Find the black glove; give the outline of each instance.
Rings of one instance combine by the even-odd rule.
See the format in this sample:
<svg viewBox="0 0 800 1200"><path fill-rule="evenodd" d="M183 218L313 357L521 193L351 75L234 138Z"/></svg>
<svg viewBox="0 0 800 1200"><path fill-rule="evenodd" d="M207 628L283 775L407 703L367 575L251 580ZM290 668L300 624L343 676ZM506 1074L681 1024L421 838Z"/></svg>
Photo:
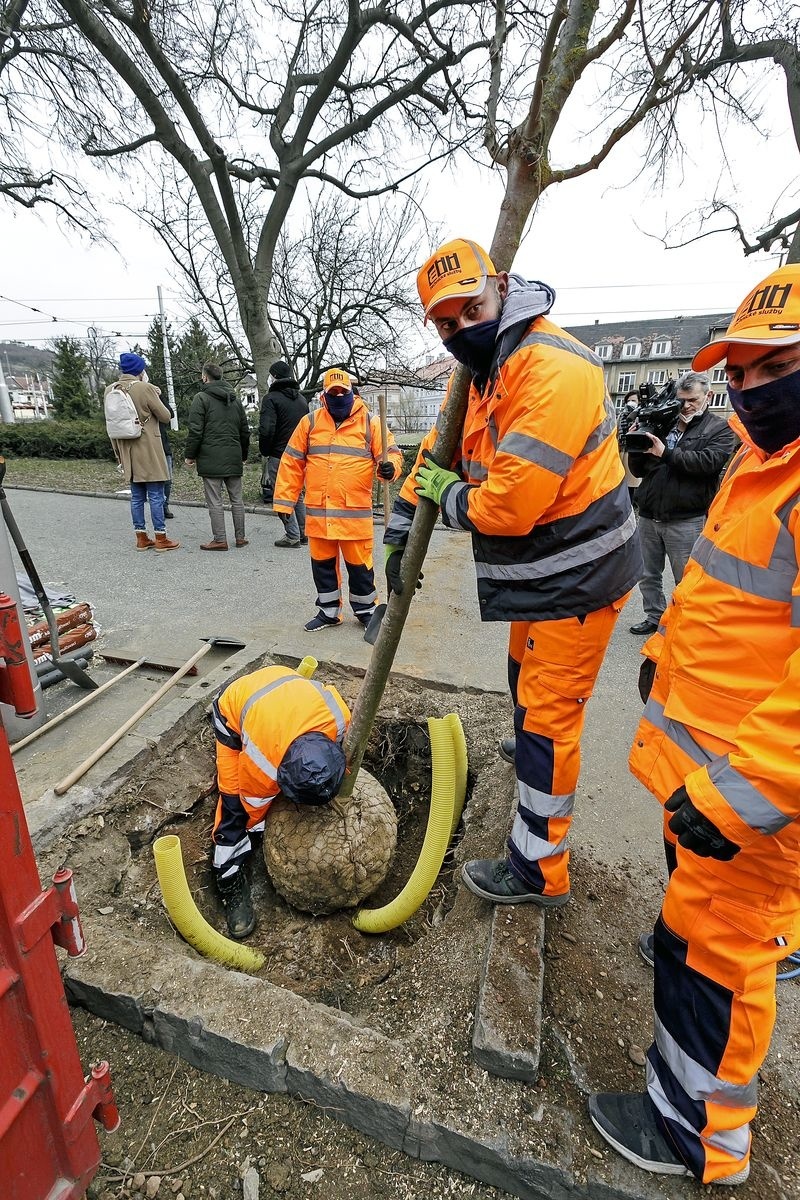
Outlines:
<svg viewBox="0 0 800 1200"><path fill-rule="evenodd" d="M656 662L649 658L645 657L641 664L638 679L638 690L643 703L647 703L656 673Z"/></svg>
<svg viewBox="0 0 800 1200"><path fill-rule="evenodd" d="M404 548L387 544L384 548L385 554L385 570L388 591L400 595L403 590L403 583L401 575ZM421 572L415 586L418 591L422 586L423 574Z"/></svg>
<svg viewBox="0 0 800 1200"><path fill-rule="evenodd" d="M381 479L389 481L393 479L394 475L394 465L389 461L379 462L377 469L377 474Z"/></svg>
<svg viewBox="0 0 800 1200"><path fill-rule="evenodd" d="M694 806L683 785L674 792L665 805L665 809L674 814L669 821L669 829L678 836L678 844L700 857L711 857L721 861L731 861L740 851L740 847L725 837L709 819Z"/></svg>

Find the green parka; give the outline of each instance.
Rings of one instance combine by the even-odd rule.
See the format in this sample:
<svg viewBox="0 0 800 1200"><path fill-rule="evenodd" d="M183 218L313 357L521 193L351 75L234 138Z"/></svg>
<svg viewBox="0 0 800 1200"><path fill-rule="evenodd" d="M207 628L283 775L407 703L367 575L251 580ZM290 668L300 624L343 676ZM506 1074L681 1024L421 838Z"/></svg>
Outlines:
<svg viewBox="0 0 800 1200"><path fill-rule="evenodd" d="M203 385L192 401L189 414L185 458L195 461L198 476L210 478L223 478L241 476L249 448L250 432L243 406L226 380L220 380Z"/></svg>

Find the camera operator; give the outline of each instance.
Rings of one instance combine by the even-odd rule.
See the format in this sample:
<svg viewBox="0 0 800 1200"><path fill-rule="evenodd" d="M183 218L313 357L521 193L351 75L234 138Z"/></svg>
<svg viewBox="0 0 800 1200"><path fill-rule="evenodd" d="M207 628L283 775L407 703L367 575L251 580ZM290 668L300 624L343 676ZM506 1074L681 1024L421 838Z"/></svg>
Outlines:
<svg viewBox="0 0 800 1200"><path fill-rule="evenodd" d="M650 449L643 452L629 451L628 468L642 480L637 490L640 541L644 562L644 574L640 584L645 612L644 620L630 627L630 633L645 635L655 632L666 605L663 587L665 557L669 560L675 584L679 583L694 544L702 529L708 508L717 489L720 473L734 451L737 438L726 424L708 409L711 394L708 376L689 371L677 381L677 397L682 402L677 424L664 440L649 433Z"/></svg>
<svg viewBox="0 0 800 1200"><path fill-rule="evenodd" d="M639 392L634 389L625 394L622 408L618 417L617 430L621 445L621 456L625 472L625 483L628 489L632 505L636 508L636 490L641 482L640 478L632 473L629 463L629 452L622 448L624 436L634 423L639 404Z"/></svg>

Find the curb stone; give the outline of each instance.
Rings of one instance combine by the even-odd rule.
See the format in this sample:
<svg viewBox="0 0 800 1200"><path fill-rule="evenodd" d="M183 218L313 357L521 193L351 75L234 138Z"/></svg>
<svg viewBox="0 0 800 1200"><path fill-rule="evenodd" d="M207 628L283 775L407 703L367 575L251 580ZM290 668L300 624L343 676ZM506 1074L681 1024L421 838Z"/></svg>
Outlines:
<svg viewBox="0 0 800 1200"><path fill-rule="evenodd" d="M641 1200L665 1193L611 1186L595 1181L578 1182L572 1174L567 1136L553 1161L514 1153L508 1131L488 1128L482 1131L459 1129L456 1117L432 1111L421 1117L411 1098L425 1094L424 1084L402 1044L370 1028L354 1025L342 1014L258 979L180 953L180 979L176 978L175 954L148 958L149 987L143 992L131 984L131 973L141 981L141 951L133 940L117 934L104 937L101 928L87 921L87 940L94 953L65 963L65 985L70 1002L134 1031L150 1043L178 1056L198 1068L263 1092L284 1093L313 1101L347 1125L414 1158L438 1162L526 1200ZM239 1021L236 1010L260 1014L259 1033L254 1036L251 1021ZM192 1016L183 1015L176 1009L188 992L192 997ZM553 1112L569 1135L572 1118L559 1109Z"/></svg>
<svg viewBox="0 0 800 1200"><path fill-rule="evenodd" d="M530 904L514 906L494 905L489 935L481 969L472 1044L474 1061L493 1075L535 1083L538 1079L541 1048L541 1020L544 978L543 956L544 938L544 914L542 909Z"/></svg>

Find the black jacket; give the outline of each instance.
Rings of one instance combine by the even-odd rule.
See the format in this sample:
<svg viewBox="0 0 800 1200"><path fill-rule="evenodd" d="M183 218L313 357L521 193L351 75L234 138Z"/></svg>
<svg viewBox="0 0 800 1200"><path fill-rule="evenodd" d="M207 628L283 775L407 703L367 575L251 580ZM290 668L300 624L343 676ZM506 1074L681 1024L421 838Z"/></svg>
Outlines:
<svg viewBox="0 0 800 1200"><path fill-rule="evenodd" d="M300 391L297 382L292 379L282 379L273 381L271 388L262 400L259 425L259 450L262 456L278 458L283 454L290 438L300 420L309 413L309 404Z"/></svg>
<svg viewBox="0 0 800 1200"><path fill-rule="evenodd" d="M642 479L635 496L640 517L669 522L705 515L717 490L720 474L735 449L736 437L727 424L708 408L703 414L691 421L675 447L665 451L662 457L631 451L628 456L630 470Z"/></svg>
<svg viewBox="0 0 800 1200"><path fill-rule="evenodd" d="M189 414L185 458L196 461L197 474L202 477L221 478L241 476L248 452L250 432L242 404L226 380L203 385L192 401Z"/></svg>

